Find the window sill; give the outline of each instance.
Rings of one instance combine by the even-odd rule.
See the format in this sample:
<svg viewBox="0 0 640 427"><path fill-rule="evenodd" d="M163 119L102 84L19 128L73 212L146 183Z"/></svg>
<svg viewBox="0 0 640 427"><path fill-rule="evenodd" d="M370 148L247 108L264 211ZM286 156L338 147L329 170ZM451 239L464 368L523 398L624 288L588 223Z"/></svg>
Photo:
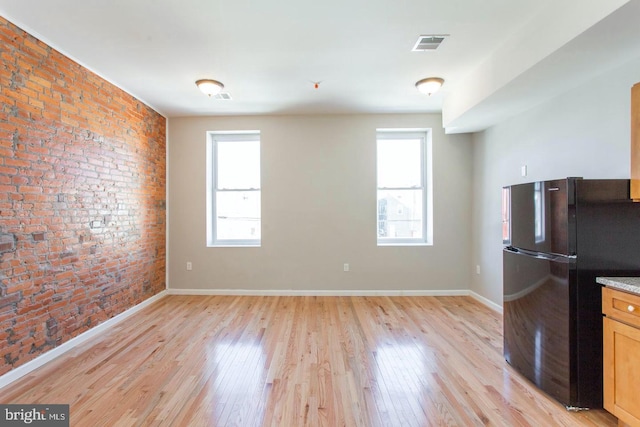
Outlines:
<svg viewBox="0 0 640 427"><path fill-rule="evenodd" d="M417 242L413 243L407 242L396 242L382 243L378 242L377 245L379 247L384 247L405 246L414 246L418 247L429 246L433 246L433 243L423 242Z"/></svg>
<svg viewBox="0 0 640 427"><path fill-rule="evenodd" d="M207 247L212 248L257 248L261 247L261 243L240 243L220 242L222 243L208 244L207 243Z"/></svg>

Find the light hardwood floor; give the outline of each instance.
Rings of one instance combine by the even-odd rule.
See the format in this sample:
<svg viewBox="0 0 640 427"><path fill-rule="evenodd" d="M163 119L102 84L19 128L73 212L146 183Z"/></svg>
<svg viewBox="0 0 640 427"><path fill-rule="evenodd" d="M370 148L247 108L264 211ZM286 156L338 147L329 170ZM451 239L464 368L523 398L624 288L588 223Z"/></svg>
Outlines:
<svg viewBox="0 0 640 427"><path fill-rule="evenodd" d="M616 419L601 409L572 413L530 385L504 362L502 355L502 317L469 297L303 297L167 296L123 322L103 336L77 348L0 391L1 403L70 403L72 426L303 426L416 426L439 425L465 426L616 426Z"/></svg>

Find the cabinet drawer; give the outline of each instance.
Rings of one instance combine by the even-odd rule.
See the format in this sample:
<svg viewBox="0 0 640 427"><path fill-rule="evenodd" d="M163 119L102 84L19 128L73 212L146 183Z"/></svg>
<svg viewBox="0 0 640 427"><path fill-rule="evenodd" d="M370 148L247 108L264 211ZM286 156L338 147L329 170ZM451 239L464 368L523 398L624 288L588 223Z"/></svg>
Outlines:
<svg viewBox="0 0 640 427"><path fill-rule="evenodd" d="M640 327L640 296L617 290L612 288L604 287L602 291L602 297L603 313L608 317L619 320L634 326Z"/></svg>

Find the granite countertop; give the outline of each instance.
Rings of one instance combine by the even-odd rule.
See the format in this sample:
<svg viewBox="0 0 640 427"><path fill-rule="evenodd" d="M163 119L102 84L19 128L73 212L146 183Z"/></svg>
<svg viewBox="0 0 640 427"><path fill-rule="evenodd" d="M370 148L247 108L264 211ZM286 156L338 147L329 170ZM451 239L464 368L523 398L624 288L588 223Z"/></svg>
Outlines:
<svg viewBox="0 0 640 427"><path fill-rule="evenodd" d="M597 277L596 282L603 285L639 295L640 295L640 277Z"/></svg>

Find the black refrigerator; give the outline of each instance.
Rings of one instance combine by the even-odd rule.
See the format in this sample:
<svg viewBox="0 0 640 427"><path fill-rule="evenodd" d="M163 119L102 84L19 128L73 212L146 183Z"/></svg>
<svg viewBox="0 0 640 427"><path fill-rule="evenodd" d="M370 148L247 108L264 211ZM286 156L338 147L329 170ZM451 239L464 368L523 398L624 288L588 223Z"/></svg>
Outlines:
<svg viewBox="0 0 640 427"><path fill-rule="evenodd" d="M601 286L594 281L597 276L640 276L640 204L629 200L629 180L598 180L568 178L557 180L528 183L503 188L503 287L504 355L507 362L538 387L570 409L602 408L602 335Z"/></svg>

